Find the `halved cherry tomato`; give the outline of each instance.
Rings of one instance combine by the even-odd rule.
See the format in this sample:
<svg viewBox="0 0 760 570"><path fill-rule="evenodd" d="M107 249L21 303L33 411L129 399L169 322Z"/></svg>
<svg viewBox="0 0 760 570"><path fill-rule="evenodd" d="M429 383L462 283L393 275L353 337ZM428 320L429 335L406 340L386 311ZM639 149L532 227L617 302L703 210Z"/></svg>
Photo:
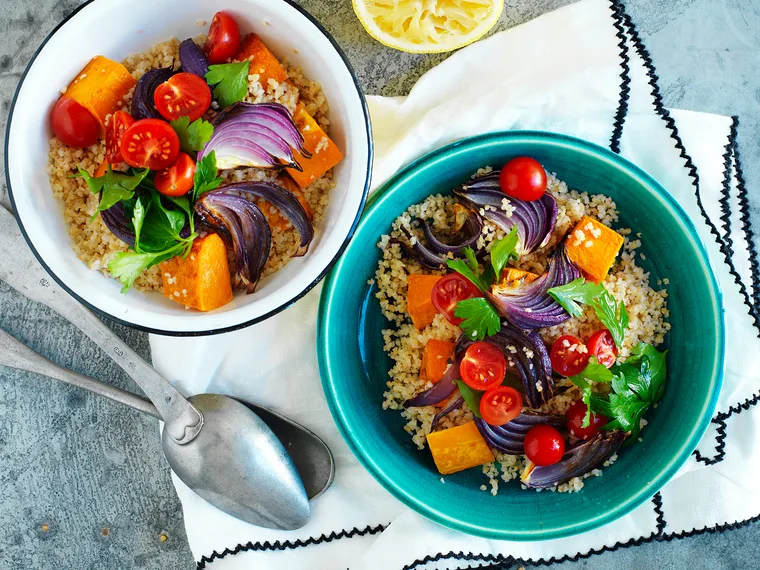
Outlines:
<svg viewBox="0 0 760 570"><path fill-rule="evenodd" d="M179 151L179 140L177 135L169 124L159 119L142 119L137 121L124 132L120 148L124 161L131 166L139 168L148 168L152 170L161 170L170 166L176 161Z"/></svg>
<svg viewBox="0 0 760 570"><path fill-rule="evenodd" d="M172 121L187 116L191 122L201 117L209 107L211 100L211 91L205 80L198 76L191 73L183 72L175 75L157 87L154 92L154 104L159 113L166 119Z"/></svg>
<svg viewBox="0 0 760 570"><path fill-rule="evenodd" d="M526 435L524 442L524 448L525 454L531 462L539 466L546 466L554 464L561 460L565 450L565 442L558 430L551 426L543 424L531 428Z"/></svg>
<svg viewBox="0 0 760 570"><path fill-rule="evenodd" d="M97 143L100 132L99 124L91 112L79 103L68 97L62 95L54 106L50 118L51 127L55 136L67 146L75 148L85 148Z"/></svg>
<svg viewBox="0 0 760 570"><path fill-rule="evenodd" d="M579 400L572 405L566 413L567 425L568 429L572 435L580 439L586 440L590 439L599 433L600 428L609 422L608 418L604 416L592 413L590 417L590 424L587 428L582 427L583 421L586 415L587 407L585 403Z"/></svg>
<svg viewBox="0 0 760 570"><path fill-rule="evenodd" d="M195 171L195 164L192 158L186 153L180 152L174 164L167 168L157 172L154 178L154 185L159 193L169 196L183 196L193 188Z"/></svg>
<svg viewBox="0 0 760 570"><path fill-rule="evenodd" d="M231 58L238 52L240 45L240 31L238 26L233 17L226 12L220 11L215 14L211 23L208 35L208 39L204 47L206 53L210 64L217 64L224 63Z"/></svg>
<svg viewBox="0 0 760 570"><path fill-rule="evenodd" d="M499 386L485 392L480 401L480 413L484 421L492 425L499 426L511 421L521 413L522 407L522 398L519 392L513 388L506 386Z"/></svg>
<svg viewBox="0 0 760 570"><path fill-rule="evenodd" d="M566 377L575 375L581 372L586 366L590 357L590 354L587 348L580 339L571 335L562 335L553 344L550 354L550 359L553 367L556 372Z"/></svg>
<svg viewBox="0 0 760 570"><path fill-rule="evenodd" d="M476 390L487 390L500 386L504 379L507 367L506 359L502 351L491 343L482 341L474 343L468 347L460 364L459 370L462 381L470 387Z"/></svg>
<svg viewBox="0 0 760 570"><path fill-rule="evenodd" d="M120 147L124 132L134 124L135 120L127 113L119 110L114 113L109 122L106 128L106 159L109 164L116 164L124 162Z"/></svg>
<svg viewBox="0 0 760 570"><path fill-rule="evenodd" d="M481 292L476 286L463 276L457 273L451 273L441 278L432 289L431 296L432 303L438 312L440 312L448 321L457 326L462 323L464 319L455 317L454 312L458 302L467 299L483 296Z"/></svg>
<svg viewBox="0 0 760 570"><path fill-rule="evenodd" d="M586 344L590 353L594 355L598 362L610 369L615 364L618 351L611 334L608 329L603 329L593 334L588 340Z"/></svg>
<svg viewBox="0 0 760 570"><path fill-rule="evenodd" d="M525 201L536 201L545 193L547 186L546 172L539 162L529 157L517 157L506 163L499 174L499 183L502 191L509 196Z"/></svg>

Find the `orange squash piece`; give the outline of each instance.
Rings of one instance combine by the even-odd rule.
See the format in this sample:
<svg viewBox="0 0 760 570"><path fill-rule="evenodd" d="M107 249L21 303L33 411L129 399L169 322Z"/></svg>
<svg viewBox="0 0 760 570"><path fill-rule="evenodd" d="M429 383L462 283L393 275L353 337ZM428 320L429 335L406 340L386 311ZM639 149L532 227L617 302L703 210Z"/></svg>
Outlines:
<svg viewBox="0 0 760 570"><path fill-rule="evenodd" d="M435 463L440 473L446 475L494 461L494 457L492 452L478 430L474 422L469 422L462 425L428 434L427 441Z"/></svg>
<svg viewBox="0 0 760 570"><path fill-rule="evenodd" d="M304 138L304 148L311 153L311 159L298 154L297 159L302 168L302 172L292 168L287 169L290 175L300 187L304 188L320 177L342 160L343 156L337 146L307 112L302 104L298 102L293 117L296 125Z"/></svg>
<svg viewBox="0 0 760 570"><path fill-rule="evenodd" d="M421 330L432 323L437 311L432 303L431 296L432 289L441 277L433 275L409 274L408 279L407 304L407 312L416 328Z"/></svg>
<svg viewBox="0 0 760 570"><path fill-rule="evenodd" d="M95 171L93 175L93 177L100 177L104 176L107 172L107 171L109 164L107 160L104 160L103 162L99 164Z"/></svg>
<svg viewBox="0 0 760 570"><path fill-rule="evenodd" d="M585 215L578 223L566 239L567 252L569 257L583 273L586 278L598 283L604 279L612 266L624 241L624 237L600 222Z"/></svg>
<svg viewBox="0 0 760 570"><path fill-rule="evenodd" d="M448 368L448 360L453 353L455 343L453 342L435 339L429 339L426 344L423 353L423 360L420 372L420 377L433 383L439 382Z"/></svg>
<svg viewBox="0 0 760 570"><path fill-rule="evenodd" d="M226 304L233 299L226 247L221 238L214 233L196 240L187 259L179 256L162 263L160 266L163 278L164 295L170 299L184 305L203 311L210 311Z"/></svg>
<svg viewBox="0 0 760 570"><path fill-rule="evenodd" d="M529 283L535 280L539 276L535 274L521 269L508 267L504 269L502 273L502 278L500 284L502 287L507 286L516 287L521 283Z"/></svg>
<svg viewBox="0 0 760 570"><path fill-rule="evenodd" d="M240 48L234 59L240 61L251 60L249 74L259 74L259 81L264 89L267 89L269 79L273 79L279 83L287 81L287 74L277 58L266 46L256 34L251 33L243 37Z"/></svg>
<svg viewBox="0 0 760 570"><path fill-rule="evenodd" d="M99 55L92 59L69 85L64 94L82 105L92 113L99 123L101 128L101 136L105 131L105 122L106 116L118 110L126 94L136 85L136 81L124 66L119 63Z"/></svg>

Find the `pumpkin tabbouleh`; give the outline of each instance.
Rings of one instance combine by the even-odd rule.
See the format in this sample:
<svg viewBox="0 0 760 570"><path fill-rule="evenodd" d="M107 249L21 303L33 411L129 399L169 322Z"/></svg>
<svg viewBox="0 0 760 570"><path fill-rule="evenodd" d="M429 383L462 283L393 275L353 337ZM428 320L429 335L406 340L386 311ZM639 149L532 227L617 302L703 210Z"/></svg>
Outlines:
<svg viewBox="0 0 760 570"><path fill-rule="evenodd" d="M436 314L431 324L418 331L407 314L407 279L410 274L444 275L446 271L428 269L406 253L397 241L409 240L402 228L424 241L424 233L413 220L425 219L437 235L450 235L455 222L454 205L458 200L453 196L432 195L422 202L411 207L394 221L390 233L382 236L378 244L383 253L374 278L381 310L391 326L383 331L384 349L393 362L384 396L383 409L398 411L407 422L404 428L419 449L424 450L433 419L440 410L434 406L404 407L405 401L431 387L431 383L420 378L424 347L431 338L454 342L462 335L460 328L448 322L442 313ZM643 342L657 346L663 343L670 326L668 322L667 290L660 286L656 291L650 284L650 275L636 264L637 250L641 245L640 237L628 229L615 228L626 239L616 262L602 283L617 301L624 301L629 317L629 323L617 362L624 360L636 345ZM549 257L559 243L583 216L591 216L607 226L615 226L618 219L616 205L609 197L571 190L553 175L548 174L547 190L556 200L558 210L555 228L547 245L519 258L519 268L541 275L546 268ZM491 448L495 461L481 466L486 479L481 489L496 495L500 481L518 480L527 462L525 455L508 455ZM570 319L559 325L538 330L547 346L564 333L585 339L603 326L591 306L586 305L580 317ZM563 415L572 403L580 399L580 389L565 378L555 383L555 396L536 411ZM474 420L473 414L466 404L441 418L435 430L448 429ZM493 242L506 234L489 220L484 220L483 228L474 249L490 251ZM551 488L561 492L580 491L585 477L602 474L600 468ZM612 455L603 465L613 463L618 455ZM474 177L490 172L489 168L479 170Z"/></svg>

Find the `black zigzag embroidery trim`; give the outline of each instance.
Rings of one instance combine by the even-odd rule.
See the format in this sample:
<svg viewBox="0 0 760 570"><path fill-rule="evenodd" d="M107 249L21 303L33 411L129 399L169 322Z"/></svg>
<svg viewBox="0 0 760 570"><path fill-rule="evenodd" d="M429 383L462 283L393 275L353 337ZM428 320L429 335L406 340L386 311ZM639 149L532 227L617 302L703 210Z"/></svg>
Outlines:
<svg viewBox="0 0 760 570"><path fill-rule="evenodd" d="M226 557L236 555L241 552L254 551L279 551L304 547L317 544L326 543L346 538L352 538L358 536L373 535L382 532L388 525L380 524L376 526L368 526L362 529L355 528L349 531L343 530L339 532L333 532L328 535L322 535L317 538L310 537L306 540L263 542L240 544L231 549L227 548L221 553L215 551L209 556L203 556L197 564L196 570L201 570L205 569L207 564Z"/></svg>
<svg viewBox="0 0 760 570"><path fill-rule="evenodd" d="M620 153L620 142L623 132L624 123L628 110L628 104L630 89L630 83L629 50L623 25L622 12L622 7L614 1L610 3L613 15L613 23L619 43L621 62L621 74L620 95L618 107L614 118L613 127L613 132L610 141L610 149L616 153Z"/></svg>
<svg viewBox="0 0 760 570"><path fill-rule="evenodd" d="M754 240L754 234L751 225L746 185L740 158L737 140L739 120L735 115L732 119L732 124L730 136L732 147L737 184L738 196L740 207L740 218L742 222L742 229L745 234L749 255L752 283L753 281L753 298L756 310L760 312L760 266Z"/></svg>
<svg viewBox="0 0 760 570"><path fill-rule="evenodd" d="M619 0L611 0L622 8L621 15L628 30L635 48L644 63L656 111L663 119L670 132L670 136L674 141L680 157L684 160L695 189L695 195L698 207L702 216L718 244L725 261L731 273L736 279L738 275L734 266L730 251L727 247L720 232L708 215L704 207L701 196L698 172L680 137L674 120L664 105L660 91L657 83L659 79L657 75L652 59L639 36L635 25L630 17L625 11L623 3ZM757 317L751 304L748 311L754 322L760 339L760 321ZM746 231L752 232L748 222ZM755 261L757 266L757 255Z"/></svg>
<svg viewBox="0 0 760 570"><path fill-rule="evenodd" d="M737 405L729 408L728 411L719 413L712 419L712 423L717 424L716 449L716 455L712 458L703 457L697 449L693 453L695 459L709 466L721 462L725 457L725 442L727 425L725 421L735 414L739 414L760 403L760 392L752 397Z"/></svg>

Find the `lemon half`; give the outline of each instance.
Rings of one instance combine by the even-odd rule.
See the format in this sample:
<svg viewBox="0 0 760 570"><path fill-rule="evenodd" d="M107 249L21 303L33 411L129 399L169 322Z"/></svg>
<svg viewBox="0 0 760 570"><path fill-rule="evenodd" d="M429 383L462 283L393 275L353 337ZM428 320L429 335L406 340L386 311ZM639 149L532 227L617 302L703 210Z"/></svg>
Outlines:
<svg viewBox="0 0 760 570"><path fill-rule="evenodd" d="M503 9L503 0L353 0L353 8L362 24L370 35L388 47L412 53L430 53L451 51L462 47L479 39L495 25Z"/></svg>

